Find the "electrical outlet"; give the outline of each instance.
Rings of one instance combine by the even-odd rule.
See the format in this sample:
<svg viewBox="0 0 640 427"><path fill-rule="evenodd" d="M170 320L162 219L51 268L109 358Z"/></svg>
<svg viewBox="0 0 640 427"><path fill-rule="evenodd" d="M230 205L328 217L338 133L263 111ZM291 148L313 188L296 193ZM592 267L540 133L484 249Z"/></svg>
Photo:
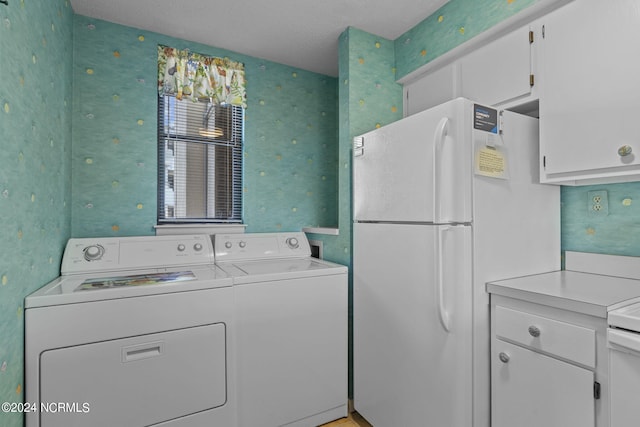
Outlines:
<svg viewBox="0 0 640 427"><path fill-rule="evenodd" d="M601 190L599 191L592 191L588 192L588 212L593 215L602 216L608 215L608 196L606 190Z"/></svg>

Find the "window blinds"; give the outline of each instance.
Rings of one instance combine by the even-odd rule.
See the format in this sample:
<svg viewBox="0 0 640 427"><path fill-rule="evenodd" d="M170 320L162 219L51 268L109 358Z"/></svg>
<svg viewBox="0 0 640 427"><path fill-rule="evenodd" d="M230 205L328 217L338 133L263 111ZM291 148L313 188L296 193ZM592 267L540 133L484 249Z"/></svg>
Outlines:
<svg viewBox="0 0 640 427"><path fill-rule="evenodd" d="M179 222L213 222L236 223L242 222L242 150L244 109L239 106L215 104L207 99L186 99L178 100L174 95L159 95L158 124L158 223Z"/></svg>

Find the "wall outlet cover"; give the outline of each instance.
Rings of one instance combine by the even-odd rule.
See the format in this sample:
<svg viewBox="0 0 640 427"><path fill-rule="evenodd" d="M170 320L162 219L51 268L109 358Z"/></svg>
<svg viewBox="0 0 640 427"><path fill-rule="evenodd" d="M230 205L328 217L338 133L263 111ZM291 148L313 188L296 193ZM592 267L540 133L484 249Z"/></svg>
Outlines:
<svg viewBox="0 0 640 427"><path fill-rule="evenodd" d="M597 191L588 191L588 210L589 214L597 216L604 216L608 215L608 196L606 190L601 190Z"/></svg>

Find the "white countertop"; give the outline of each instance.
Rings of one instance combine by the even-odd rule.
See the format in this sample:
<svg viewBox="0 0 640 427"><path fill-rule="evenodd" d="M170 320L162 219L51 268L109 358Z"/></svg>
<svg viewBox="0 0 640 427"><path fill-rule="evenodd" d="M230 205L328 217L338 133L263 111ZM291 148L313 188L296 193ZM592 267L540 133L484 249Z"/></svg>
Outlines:
<svg viewBox="0 0 640 427"><path fill-rule="evenodd" d="M486 289L489 293L522 300L599 317L606 318L609 311L640 301L640 280L605 275L571 271L557 271L487 283Z"/></svg>

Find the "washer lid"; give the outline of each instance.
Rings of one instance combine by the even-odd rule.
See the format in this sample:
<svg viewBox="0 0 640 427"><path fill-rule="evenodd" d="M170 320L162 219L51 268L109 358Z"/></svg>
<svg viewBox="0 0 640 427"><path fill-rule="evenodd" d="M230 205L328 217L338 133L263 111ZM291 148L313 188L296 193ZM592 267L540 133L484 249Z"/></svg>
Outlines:
<svg viewBox="0 0 640 427"><path fill-rule="evenodd" d="M215 265L194 267L186 266L171 268L132 270L117 272L102 272L61 276L25 298L25 308L124 298L207 289L232 286L232 280L224 271Z"/></svg>
<svg viewBox="0 0 640 427"><path fill-rule="evenodd" d="M608 321L611 326L626 329L633 331L640 332L640 303L636 303L631 305L608 312Z"/></svg>
<svg viewBox="0 0 640 427"><path fill-rule="evenodd" d="M244 272L249 275L302 272L327 268L327 266L308 258L304 259L289 259L273 260L261 262L252 262L236 263L235 265Z"/></svg>
<svg viewBox="0 0 640 427"><path fill-rule="evenodd" d="M294 258L224 263L219 264L223 269L233 276L235 284L263 281L276 280L336 274L347 274L347 268L345 266L309 257L305 258Z"/></svg>

